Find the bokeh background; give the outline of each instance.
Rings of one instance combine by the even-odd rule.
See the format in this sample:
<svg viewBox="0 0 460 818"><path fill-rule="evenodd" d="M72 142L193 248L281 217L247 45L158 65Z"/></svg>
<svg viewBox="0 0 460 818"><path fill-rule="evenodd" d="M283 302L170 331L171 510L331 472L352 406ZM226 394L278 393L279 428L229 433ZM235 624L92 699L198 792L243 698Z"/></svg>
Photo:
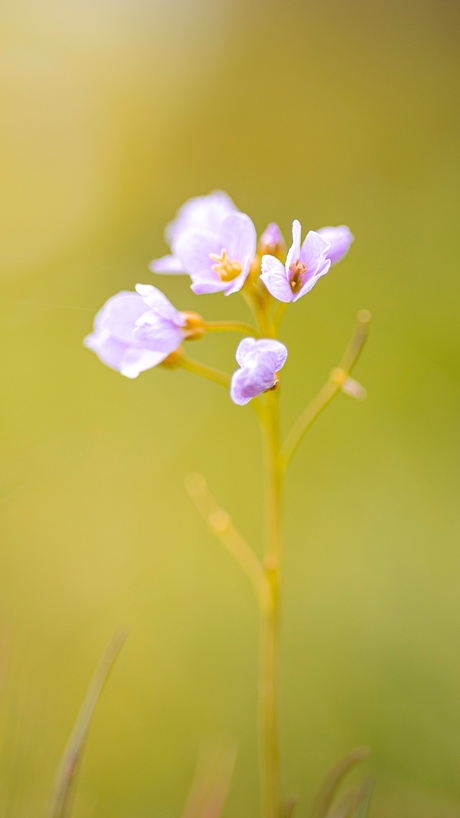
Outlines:
<svg viewBox="0 0 460 818"><path fill-rule="evenodd" d="M209 319L248 315L240 297L193 296L186 278L153 278L147 263L167 251L162 229L185 199L221 187L262 228L276 219L288 236L293 217L308 228L347 223L357 238L346 260L285 316L282 335L291 352L281 388L285 431L337 362L362 307L373 313L372 335L356 373L369 391L364 405L341 396L319 421L294 461L287 490L283 640L283 752L286 789L300 793L299 818L305 815L318 781L335 760L359 743L374 748L368 768L377 774L373 818L460 817L460 552L458 534L459 265L458 236L460 107L459 5L453 0L68 0L3 0L1 8L1 256L0 695L0 816L44 816L51 780L99 655L118 625L130 634L97 710L79 782L76 818L179 817L201 744L235 736L240 750L226 816L253 818L258 809L256 734L257 613L245 579L207 531L184 491L184 477L198 469L255 547L260 549L262 488L259 433L252 412L233 405L225 391L182 372L150 371L133 383L104 367L82 344L97 310L110 295L139 281L160 285L178 308L200 310ZM194 355L231 371L237 338L211 336L193 348Z"/></svg>

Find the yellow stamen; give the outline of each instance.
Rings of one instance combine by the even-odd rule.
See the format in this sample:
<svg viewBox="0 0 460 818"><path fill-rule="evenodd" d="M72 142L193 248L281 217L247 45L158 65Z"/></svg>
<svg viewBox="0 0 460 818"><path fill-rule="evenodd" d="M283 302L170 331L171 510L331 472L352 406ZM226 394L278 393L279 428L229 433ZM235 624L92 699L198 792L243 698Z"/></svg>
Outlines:
<svg viewBox="0 0 460 818"><path fill-rule="evenodd" d="M225 249L223 249L220 255L210 254L210 259L217 262L212 268L219 276L221 280L226 282L235 279L242 271L242 265L237 261L230 260Z"/></svg>
<svg viewBox="0 0 460 818"><path fill-rule="evenodd" d="M302 287L307 270L306 265L298 260L292 264L289 269L289 283L291 287L293 293L296 294Z"/></svg>

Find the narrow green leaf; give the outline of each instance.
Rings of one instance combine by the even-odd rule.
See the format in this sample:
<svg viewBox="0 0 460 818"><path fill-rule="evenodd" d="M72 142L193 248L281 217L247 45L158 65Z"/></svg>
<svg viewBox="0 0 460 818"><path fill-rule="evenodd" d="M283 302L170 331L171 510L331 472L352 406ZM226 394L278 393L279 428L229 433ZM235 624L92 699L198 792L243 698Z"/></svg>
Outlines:
<svg viewBox="0 0 460 818"><path fill-rule="evenodd" d="M194 779L188 795L182 818L220 818L229 791L236 759L236 747L233 743L218 747L208 747L202 750L198 757Z"/></svg>
<svg viewBox="0 0 460 818"><path fill-rule="evenodd" d="M365 818L369 804L373 786L373 781L367 781L359 787L346 793L340 802L327 813L327 818Z"/></svg>
<svg viewBox="0 0 460 818"><path fill-rule="evenodd" d="M87 692L80 711L64 752L53 786L48 814L49 818L70 818L72 812L73 798L76 780L93 712L104 685L126 638L125 632L118 631L113 637L101 658Z"/></svg>
<svg viewBox="0 0 460 818"><path fill-rule="evenodd" d="M374 782L372 779L367 782L367 785L364 785L366 789L364 796L360 803L357 805L353 814L353 818L367 818L369 812L369 808L374 787Z"/></svg>
<svg viewBox="0 0 460 818"><path fill-rule="evenodd" d="M291 818L294 810L298 802L298 796L294 795L289 797L286 801L284 809L284 818Z"/></svg>
<svg viewBox="0 0 460 818"><path fill-rule="evenodd" d="M311 814L311 818L327 818L330 809L338 789L343 779L353 767L360 763L368 758L371 752L369 748L365 747L360 747L353 750L338 762L327 775L316 796Z"/></svg>

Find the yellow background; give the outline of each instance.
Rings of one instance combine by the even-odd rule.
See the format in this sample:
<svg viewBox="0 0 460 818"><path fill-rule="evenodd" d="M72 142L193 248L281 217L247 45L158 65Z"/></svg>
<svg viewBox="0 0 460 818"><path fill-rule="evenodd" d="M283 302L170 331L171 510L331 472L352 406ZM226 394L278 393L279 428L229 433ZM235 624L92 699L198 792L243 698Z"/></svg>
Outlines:
<svg viewBox="0 0 460 818"><path fill-rule="evenodd" d="M118 625L130 634L97 710L79 782L75 818L179 817L202 741L234 735L240 750L226 816L253 818L258 808L256 745L257 616L248 583L206 529L183 489L189 471L204 472L214 493L260 552L262 485L259 435L251 410L233 406L225 390L182 372L150 371L131 382L104 367L82 344L97 310L111 294L141 282L160 285L178 308L200 310L207 319L248 316L240 297L193 296L186 278L153 278L147 263L166 252L162 229L185 199L218 188L226 190L261 231L271 219L279 222L288 239L292 218L299 218L305 229L347 223L357 238L348 257L285 315L281 336L291 351L282 379L283 429L288 427L337 362L361 307L373 313L372 335L356 373L369 391L364 405L341 396L318 423L294 460L287 487L282 670L283 765L286 789L301 793L300 818L327 767L357 744L369 744L375 753L366 766L377 774L373 818L460 817L460 551L458 537L459 264L458 260L459 116L458 4L447 0L179 0L3 0L1 11L0 249L1 289L0 659L0 816L43 816L52 777L98 657ZM211 336L192 348L194 355L231 371L237 338Z"/></svg>

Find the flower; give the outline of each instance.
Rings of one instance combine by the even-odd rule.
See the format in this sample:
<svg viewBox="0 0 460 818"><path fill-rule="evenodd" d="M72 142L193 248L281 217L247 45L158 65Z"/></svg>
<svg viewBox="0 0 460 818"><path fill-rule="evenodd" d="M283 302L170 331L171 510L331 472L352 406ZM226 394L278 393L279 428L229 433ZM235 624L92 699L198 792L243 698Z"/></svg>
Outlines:
<svg viewBox="0 0 460 818"><path fill-rule="evenodd" d="M241 289L248 275L256 248L256 231L251 219L243 213L235 212L226 215L216 231L203 228L192 228L180 233L177 243L176 250L185 270L192 278L192 289L196 294L211 293L222 291L228 295Z"/></svg>
<svg viewBox="0 0 460 818"><path fill-rule="evenodd" d="M184 339L203 335L202 318L196 314L178 312L163 294L153 286L138 284L135 292L121 292L109 299L95 317L94 330L84 341L85 346L94 351L102 362L129 378L135 378L142 372L159 364L178 348Z"/></svg>
<svg viewBox="0 0 460 818"><path fill-rule="evenodd" d="M277 388L279 381L277 372L284 366L288 353L286 347L280 342L270 339L255 340L254 338L246 338L239 344L236 354L236 359L241 368L234 373L231 381L230 392L232 400L239 405L245 405L254 397L267 391Z"/></svg>
<svg viewBox="0 0 460 818"><path fill-rule="evenodd" d="M292 230L293 242L287 256L285 265L272 255L264 255L261 264L262 273L261 278L272 295L280 301L288 302L297 300L311 290L321 276L327 273L331 265L331 261L328 257L329 243L322 238L317 232L309 231L301 247L301 226L298 220L294 220Z"/></svg>
<svg viewBox="0 0 460 818"><path fill-rule="evenodd" d="M331 260L332 265L342 260L347 253L354 239L354 237L347 226L343 225L336 227L324 227L316 231L322 238L331 245L327 253L327 257Z"/></svg>
<svg viewBox="0 0 460 818"><path fill-rule="evenodd" d="M222 191L217 190L208 195L191 198L179 209L174 220L167 225L165 231L165 237L172 250L172 254L152 261L149 267L152 272L167 274L183 274L187 272L184 268L182 261L177 255L177 244L182 233L193 228L207 229L213 232L218 231L225 216L232 211L237 213L238 209L228 195Z"/></svg>
<svg viewBox="0 0 460 818"><path fill-rule="evenodd" d="M258 248L258 252L259 256L266 254L272 255L280 259L285 257L286 247L284 238L279 227L276 223L270 223L259 239Z"/></svg>

